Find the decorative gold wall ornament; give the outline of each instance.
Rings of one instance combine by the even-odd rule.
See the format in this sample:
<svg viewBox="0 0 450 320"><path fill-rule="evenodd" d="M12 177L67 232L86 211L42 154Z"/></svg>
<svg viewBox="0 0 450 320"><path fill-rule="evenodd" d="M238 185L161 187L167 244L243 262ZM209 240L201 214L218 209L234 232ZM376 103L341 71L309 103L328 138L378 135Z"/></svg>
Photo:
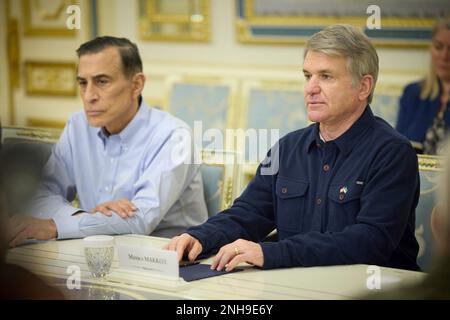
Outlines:
<svg viewBox="0 0 450 320"><path fill-rule="evenodd" d="M26 94L31 95L67 96L76 96L77 92L76 73L76 64L68 62L59 63L49 62L41 62L30 61L25 62L26 76Z"/></svg>
<svg viewBox="0 0 450 320"><path fill-rule="evenodd" d="M210 38L210 0L139 0L139 27L140 35L143 40L178 41L208 42Z"/></svg>
<svg viewBox="0 0 450 320"><path fill-rule="evenodd" d="M71 5L80 3L79 1L73 0L22 0L23 18L24 16L24 33L28 36L76 36L76 29L68 29L66 25L67 14L66 13L66 8Z"/></svg>
<svg viewBox="0 0 450 320"><path fill-rule="evenodd" d="M41 0L35 0L33 1L34 7L34 9L37 10L39 17L43 20L54 20L58 19L66 8L71 4L71 0L61 0L59 4L57 4L56 8L46 8L42 5Z"/></svg>

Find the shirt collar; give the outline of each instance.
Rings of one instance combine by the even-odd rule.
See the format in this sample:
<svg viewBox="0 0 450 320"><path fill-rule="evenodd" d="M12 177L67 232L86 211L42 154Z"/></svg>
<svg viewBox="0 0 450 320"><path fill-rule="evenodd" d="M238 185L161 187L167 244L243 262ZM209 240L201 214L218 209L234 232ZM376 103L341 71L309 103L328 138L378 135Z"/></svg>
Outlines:
<svg viewBox="0 0 450 320"><path fill-rule="evenodd" d="M350 153L355 145L356 145L362 134L367 128L372 126L375 119L373 114L369 105L367 105L366 109L357 121L343 134L339 137L333 141L345 157ZM319 123L316 123L307 138L306 143L306 152L309 152L312 146L317 146L322 144L319 135Z"/></svg>
<svg viewBox="0 0 450 320"><path fill-rule="evenodd" d="M143 123L143 122L147 121L148 115L150 113L150 109L146 103L142 101L139 107L137 112L133 118L128 124L121 132L116 135L122 143L127 144L139 130ZM97 134L102 140L104 142L110 137L115 135L111 135L108 137L103 127L98 129Z"/></svg>
<svg viewBox="0 0 450 320"><path fill-rule="evenodd" d="M319 134L319 123L315 123L313 126L313 127L306 139L306 143L305 147L307 148L305 150L308 154L311 149L312 146L316 146L317 147L321 144L321 140Z"/></svg>

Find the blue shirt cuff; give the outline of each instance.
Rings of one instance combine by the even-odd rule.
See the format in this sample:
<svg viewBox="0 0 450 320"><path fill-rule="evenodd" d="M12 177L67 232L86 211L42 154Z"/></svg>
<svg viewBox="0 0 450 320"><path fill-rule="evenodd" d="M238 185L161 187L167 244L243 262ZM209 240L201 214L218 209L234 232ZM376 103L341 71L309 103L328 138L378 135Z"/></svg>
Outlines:
<svg viewBox="0 0 450 320"><path fill-rule="evenodd" d="M80 210L76 208L76 211L69 214L58 214L53 217L55 223L57 228L57 235L58 233L57 239L83 238L84 236L80 229L79 224L80 218L71 215Z"/></svg>

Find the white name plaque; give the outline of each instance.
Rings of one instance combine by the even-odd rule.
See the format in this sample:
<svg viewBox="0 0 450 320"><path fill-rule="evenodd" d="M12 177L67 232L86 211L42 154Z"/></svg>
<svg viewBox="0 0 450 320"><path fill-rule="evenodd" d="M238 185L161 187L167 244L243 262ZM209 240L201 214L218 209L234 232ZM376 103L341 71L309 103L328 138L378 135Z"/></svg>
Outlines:
<svg viewBox="0 0 450 320"><path fill-rule="evenodd" d="M155 275L164 276L177 279L179 278L179 264L177 254L175 251L170 251L166 250L132 246L126 245L117 245L118 250L119 264L120 268L143 272Z"/></svg>

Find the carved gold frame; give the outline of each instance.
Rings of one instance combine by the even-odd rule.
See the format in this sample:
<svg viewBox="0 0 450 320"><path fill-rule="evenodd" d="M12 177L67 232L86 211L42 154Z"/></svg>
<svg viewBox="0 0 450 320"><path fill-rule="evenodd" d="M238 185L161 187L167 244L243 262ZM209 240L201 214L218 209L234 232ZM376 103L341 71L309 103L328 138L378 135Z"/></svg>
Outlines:
<svg viewBox="0 0 450 320"><path fill-rule="evenodd" d="M191 15L187 12L183 14L170 14L162 12L158 12L158 3L164 0L139 0L139 32L142 40L176 41L208 42L210 39L210 0L185 0L187 5L193 7L195 2L199 3L200 13ZM188 33L180 32L172 34L167 34L160 32L152 32L151 29L156 25L182 29L183 27L189 29Z"/></svg>
<svg viewBox="0 0 450 320"><path fill-rule="evenodd" d="M30 61L25 61L26 79L26 91L27 95L38 95L61 96L65 96L72 97L77 95L77 84L75 80L77 72L76 69L76 64L72 62L52 62ZM33 81L33 72L38 69L42 69L44 74L46 74L47 79L43 80L48 82L43 86L38 84ZM73 74L66 79L73 82L69 87L69 89L63 88L61 85L65 79L61 79L59 78L65 71Z"/></svg>
<svg viewBox="0 0 450 320"><path fill-rule="evenodd" d="M71 30L67 28L66 29L65 20L63 26L57 28L45 26L36 26L32 24L32 10L35 10L32 5L32 1L39 1L37 0L22 0L22 6L24 17L24 31L25 35L30 36L63 36L74 37L77 30ZM66 10L67 6L78 3L74 0L59 0L60 2L56 12L48 12L42 11L41 15L43 19L54 20L58 18L61 14L66 15Z"/></svg>
<svg viewBox="0 0 450 320"><path fill-rule="evenodd" d="M224 171L223 179L221 183L220 202L219 207L221 212L222 211L230 207L240 191L240 184L239 177L240 173L239 158L239 154L233 151L221 150L203 149L201 153L203 165L222 167Z"/></svg>
<svg viewBox="0 0 450 320"><path fill-rule="evenodd" d="M311 35L329 25L341 23L350 24L364 28L368 17L364 12L359 16L341 16L337 17L298 15L286 16L258 16L255 12L255 0L235 0L236 8L236 19L235 24L237 40L242 43L277 44L304 44ZM429 46L429 39L411 39L407 37L402 37L399 35L413 28L417 29L417 33L431 37L431 28L436 20L431 17L422 18L410 17L397 17L383 16L382 19L383 28L391 29L399 34L398 38L391 39L379 38L376 37L378 30L364 30L369 37L374 36L372 39L374 44L385 47L394 47L423 48ZM292 32L291 36L286 34ZM282 30L286 30L285 34Z"/></svg>

